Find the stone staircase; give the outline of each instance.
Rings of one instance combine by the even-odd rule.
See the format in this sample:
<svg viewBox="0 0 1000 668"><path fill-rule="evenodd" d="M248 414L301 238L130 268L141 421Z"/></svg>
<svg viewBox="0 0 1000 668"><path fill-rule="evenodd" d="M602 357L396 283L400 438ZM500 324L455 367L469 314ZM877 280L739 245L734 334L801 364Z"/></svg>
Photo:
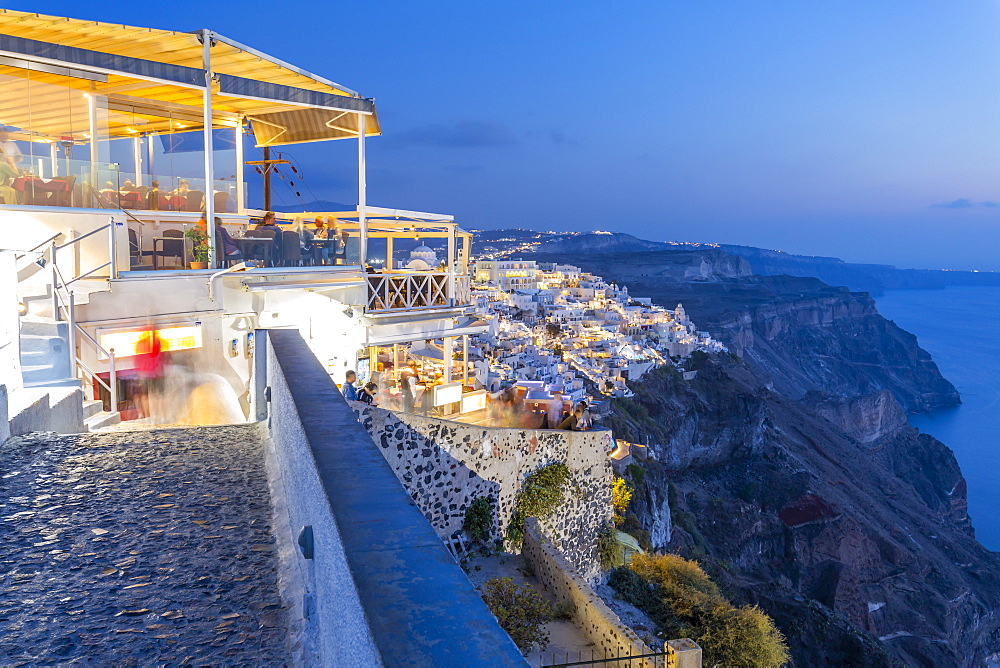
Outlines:
<svg viewBox="0 0 1000 668"><path fill-rule="evenodd" d="M120 423L121 421L120 414L108 412L103 410L103 402L96 400L84 400L83 405L84 424L87 431L91 432Z"/></svg>
<svg viewBox="0 0 1000 668"><path fill-rule="evenodd" d="M24 387L55 386L80 386L70 362L67 346L68 334L68 323L46 321L41 319L24 317L22 321L20 335L20 358Z"/></svg>

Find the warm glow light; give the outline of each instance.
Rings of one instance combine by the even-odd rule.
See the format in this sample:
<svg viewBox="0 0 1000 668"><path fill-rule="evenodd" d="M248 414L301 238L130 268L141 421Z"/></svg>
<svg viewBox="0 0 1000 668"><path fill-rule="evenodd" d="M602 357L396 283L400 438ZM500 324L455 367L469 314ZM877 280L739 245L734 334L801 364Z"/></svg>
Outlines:
<svg viewBox="0 0 1000 668"><path fill-rule="evenodd" d="M203 347L201 325L167 327L155 330L161 341L161 351L166 352ZM113 332L100 335L99 340L102 347L109 351L113 349L116 358L131 356L144 352L139 350L140 343L148 334L149 330L139 330L135 331Z"/></svg>

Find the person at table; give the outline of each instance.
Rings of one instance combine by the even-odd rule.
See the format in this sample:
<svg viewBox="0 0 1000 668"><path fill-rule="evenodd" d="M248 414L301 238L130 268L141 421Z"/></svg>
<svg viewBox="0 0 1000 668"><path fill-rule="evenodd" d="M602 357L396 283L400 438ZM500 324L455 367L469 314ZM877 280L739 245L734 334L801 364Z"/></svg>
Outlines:
<svg viewBox="0 0 1000 668"><path fill-rule="evenodd" d="M216 253L220 253L224 256L231 256L239 254L240 251L238 246L229 233L223 226L220 218L215 217L215 226L217 238L222 242L222 248L216 248ZM208 237L207 221L204 216L195 225Z"/></svg>
<svg viewBox="0 0 1000 668"><path fill-rule="evenodd" d="M359 401L368 405L375 405L375 400L378 390L378 385L374 382L368 382L358 393L358 401Z"/></svg>
<svg viewBox="0 0 1000 668"><path fill-rule="evenodd" d="M403 399L403 408L404 412L412 412L414 405L414 400L416 392L416 386L420 381L416 362L411 360L403 370L400 375L400 379L401 391Z"/></svg>
<svg viewBox="0 0 1000 668"><path fill-rule="evenodd" d="M161 192L159 188L160 184L157 180L153 180L149 191L147 195L147 198L149 209L156 210L159 208L159 199Z"/></svg>
<svg viewBox="0 0 1000 668"><path fill-rule="evenodd" d="M0 126L0 178L2 178L0 185L6 185L7 181L17 177L20 173L19 163L23 160L23 155L15 142L11 140L8 131Z"/></svg>
<svg viewBox="0 0 1000 668"><path fill-rule="evenodd" d="M255 226L254 230L269 230L274 231L274 240L273 253L274 257L281 258L281 241L282 243L281 231L276 222L276 213L269 211L265 213L261 222Z"/></svg>
<svg viewBox="0 0 1000 668"><path fill-rule="evenodd" d="M136 192L138 189L130 179L126 179L121 189L122 192Z"/></svg>
<svg viewBox="0 0 1000 668"><path fill-rule="evenodd" d="M353 370L348 370L345 375L345 381L342 386L341 390L345 399L349 401L358 401L358 389L354 384L357 379L356 372Z"/></svg>
<svg viewBox="0 0 1000 668"><path fill-rule="evenodd" d="M189 182L185 179L181 179L179 182L178 187L169 194L176 195L187 196L189 191Z"/></svg>

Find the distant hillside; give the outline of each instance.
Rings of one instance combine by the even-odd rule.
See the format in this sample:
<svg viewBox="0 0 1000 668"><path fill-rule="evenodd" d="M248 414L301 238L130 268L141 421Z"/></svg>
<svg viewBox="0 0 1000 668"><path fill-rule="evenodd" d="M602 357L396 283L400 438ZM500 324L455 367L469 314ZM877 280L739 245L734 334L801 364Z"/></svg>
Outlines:
<svg viewBox="0 0 1000 668"><path fill-rule="evenodd" d="M477 231L473 254L495 256L520 256L533 253L571 254L616 253L640 253L654 251L720 252L745 259L754 274L764 276L782 275L817 278L832 286L843 286L855 291L865 291L877 296L890 289L942 289L948 286L1000 285L1000 272L979 272L918 269L900 269L890 265L849 263L834 257L796 255L777 250L770 250L747 246L648 241L626 233L585 233L543 232L519 229Z"/></svg>
<svg viewBox="0 0 1000 668"><path fill-rule="evenodd" d="M350 211L355 211L357 207L352 204L345 204L323 200L294 205L273 206L272 210L276 212L288 213L311 212L327 212Z"/></svg>

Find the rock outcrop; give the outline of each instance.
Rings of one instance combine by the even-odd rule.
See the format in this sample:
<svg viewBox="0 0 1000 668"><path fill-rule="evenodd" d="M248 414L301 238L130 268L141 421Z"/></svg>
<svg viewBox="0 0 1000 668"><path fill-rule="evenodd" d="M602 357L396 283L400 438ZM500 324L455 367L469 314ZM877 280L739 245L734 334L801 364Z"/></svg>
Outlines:
<svg viewBox="0 0 1000 668"><path fill-rule="evenodd" d="M788 637L797 665L894 665L977 666L999 649L1000 557L976 543L966 509L964 479L949 448L908 426L889 392L849 400L813 394L794 400L769 389L748 364L722 357L705 359L696 379L687 382L667 368L651 373L635 386L635 398L617 401L608 423L620 437L646 445L645 477L632 506L657 547L700 559L737 600L760 603ZM664 517L663 496L668 498L671 517ZM663 523L673 524L670 535L662 531Z"/></svg>

